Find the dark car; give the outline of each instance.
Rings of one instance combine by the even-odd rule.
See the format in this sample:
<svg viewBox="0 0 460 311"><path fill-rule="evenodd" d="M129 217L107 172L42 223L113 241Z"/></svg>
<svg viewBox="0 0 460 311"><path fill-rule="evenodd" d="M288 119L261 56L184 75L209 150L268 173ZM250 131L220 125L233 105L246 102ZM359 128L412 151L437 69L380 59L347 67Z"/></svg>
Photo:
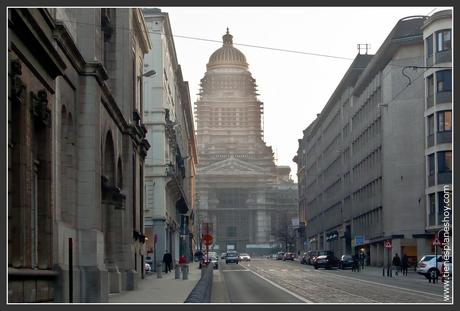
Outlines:
<svg viewBox="0 0 460 311"><path fill-rule="evenodd" d="M331 255L321 255L316 257L313 264L315 269L322 268L329 269L334 267L338 267L339 261L337 258Z"/></svg>
<svg viewBox="0 0 460 311"><path fill-rule="evenodd" d="M338 268L340 269L353 268L354 261L353 256L349 255L342 255L338 264Z"/></svg>
<svg viewBox="0 0 460 311"><path fill-rule="evenodd" d="M239 256L238 252L234 251L230 252L227 252L227 254L225 258L226 264L230 263L234 263L238 264L239 260Z"/></svg>
<svg viewBox="0 0 460 311"><path fill-rule="evenodd" d="M301 261L303 260L304 262L305 263L311 265L313 264L316 257L322 255L327 255L334 256L334 254L332 251L324 250L311 250L305 253L304 254L301 260ZM306 259L303 259L304 257Z"/></svg>
<svg viewBox="0 0 460 311"><path fill-rule="evenodd" d="M285 253L283 257L283 261L289 260L294 261L295 254L290 252L286 252L288 253Z"/></svg>

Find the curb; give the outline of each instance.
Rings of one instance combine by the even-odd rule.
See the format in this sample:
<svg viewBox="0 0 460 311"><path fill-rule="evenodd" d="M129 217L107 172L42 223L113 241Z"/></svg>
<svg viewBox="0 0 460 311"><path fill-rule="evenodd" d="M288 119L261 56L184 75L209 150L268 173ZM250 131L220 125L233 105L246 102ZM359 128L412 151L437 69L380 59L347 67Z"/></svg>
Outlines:
<svg viewBox="0 0 460 311"><path fill-rule="evenodd" d="M213 266L209 265L201 277L197 284L183 303L210 303L211 299L212 286L213 280Z"/></svg>

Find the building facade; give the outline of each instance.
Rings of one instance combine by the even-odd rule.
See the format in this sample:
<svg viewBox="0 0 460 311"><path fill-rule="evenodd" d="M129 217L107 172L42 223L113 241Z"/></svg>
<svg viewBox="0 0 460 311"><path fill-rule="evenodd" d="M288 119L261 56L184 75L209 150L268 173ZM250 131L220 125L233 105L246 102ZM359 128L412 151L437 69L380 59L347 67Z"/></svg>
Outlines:
<svg viewBox="0 0 460 311"><path fill-rule="evenodd" d="M143 183L143 161L150 146L145 137L146 132L142 122L142 99L140 91L144 55L151 47L142 15L138 9L79 9L63 8L31 9L8 9L9 26L8 119L9 146L8 163L9 170L8 243L8 302L107 302L109 293L135 289L138 280L143 276L143 217L142 213Z"/></svg>
<svg viewBox="0 0 460 311"><path fill-rule="evenodd" d="M263 142L262 122L263 104L257 98L255 79L251 76L244 54L233 46L233 37L228 31L223 37L223 46L212 54L207 65L207 70L201 82L200 96L195 107L197 126L197 146L200 161L197 172L197 206L199 213L199 224L210 223L214 240L213 249L220 250L234 249L254 253L267 253L279 243L276 234L279 220L275 213L281 211L296 211L295 191L291 191L292 197L291 205L285 206L278 200L285 189L283 184L295 185L289 178L290 168L275 166L272 149Z"/></svg>
<svg viewBox="0 0 460 311"><path fill-rule="evenodd" d="M423 80L425 63L423 33L422 28L428 17L417 16L400 19L375 55L358 55L325 107L312 124L304 131L295 160L298 165L299 187L299 217L306 222L306 236L309 249L322 249L333 250L336 255L365 252L368 264L381 266L388 261L388 255L384 247L384 241L390 240L392 244L391 254L407 254L412 265L425 254L431 253L431 242L433 235L427 231L426 197L425 170L426 139L419 134L425 132L425 107L419 103L425 102L425 84Z"/></svg>
<svg viewBox="0 0 460 311"><path fill-rule="evenodd" d="M422 28L425 45L425 66L428 67L424 73L425 83L425 127L426 145L425 149L426 169L426 186L425 190L426 200L426 230L429 235L438 234L443 227L444 219L444 206L449 204L445 204L444 200L451 201L450 194L452 190L452 47L451 43L452 27L452 10L444 10L436 13L426 20ZM448 222L451 222L451 215L449 211Z"/></svg>
<svg viewBox="0 0 460 311"><path fill-rule="evenodd" d="M144 118L146 126L149 132L148 139L156 147L146 158L145 182L146 186L146 200L144 205L145 217L145 226L148 238L148 247L149 253L155 266L161 263L165 251L169 251L173 256L173 260L178 261L180 255L185 255L190 260L192 256L193 230L195 190L195 169L197 162L197 158L193 117L188 83L183 80L181 69L177 58L168 14L158 9L143 9L151 41L156 48L144 58L146 70L155 70L156 75L150 78L146 78L144 92L145 100Z"/></svg>

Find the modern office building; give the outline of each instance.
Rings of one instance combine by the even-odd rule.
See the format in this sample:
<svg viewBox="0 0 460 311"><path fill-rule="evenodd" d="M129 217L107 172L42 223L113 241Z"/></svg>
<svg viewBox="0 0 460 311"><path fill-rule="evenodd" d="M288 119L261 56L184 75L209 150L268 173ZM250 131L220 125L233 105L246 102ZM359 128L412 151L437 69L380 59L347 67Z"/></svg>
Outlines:
<svg viewBox="0 0 460 311"><path fill-rule="evenodd" d="M425 149L426 167L426 186L425 190L426 200L426 230L429 235L438 234L443 227L444 218L445 194L447 201L451 201L450 194L452 190L452 44L452 10L445 10L436 13L426 20L422 28L425 45L424 52L424 57L426 69L424 73L425 83L425 123L426 145ZM451 221L451 211L448 219Z"/></svg>
<svg viewBox="0 0 460 311"><path fill-rule="evenodd" d="M436 45L427 38L434 33L443 45L439 52L439 62L446 66L451 66L446 61L450 52L450 38L448 13L439 12L430 17L414 16L401 19L393 29L375 55L358 55L318 117L304 131L295 160L298 165L299 193L299 218L306 223L307 246L311 249L331 249L338 255L349 253L364 252L367 256L367 264L382 265L387 262L388 254L385 250L384 241L392 241L391 256L396 253L408 255L412 263L433 250L431 244L433 233L429 224L430 218L439 220L440 216L430 215L441 202L442 184L450 182L451 146L445 141L449 140L451 99L450 78L442 69L427 68L431 53L427 57L423 51L432 51ZM425 96L425 87L436 74L440 82L436 96L440 101L436 107L432 83ZM433 140L435 115L438 124L436 142ZM424 138L425 127L428 134Z"/></svg>

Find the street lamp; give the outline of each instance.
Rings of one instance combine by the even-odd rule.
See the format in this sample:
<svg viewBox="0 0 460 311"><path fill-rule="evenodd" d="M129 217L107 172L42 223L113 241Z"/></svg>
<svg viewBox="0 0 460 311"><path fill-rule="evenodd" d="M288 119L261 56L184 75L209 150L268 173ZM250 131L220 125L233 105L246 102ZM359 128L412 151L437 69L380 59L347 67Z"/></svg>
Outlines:
<svg viewBox="0 0 460 311"><path fill-rule="evenodd" d="M156 75L156 71L152 69L153 70L150 70L146 72L145 72L141 75L138 76L139 80L142 77L150 77Z"/></svg>

